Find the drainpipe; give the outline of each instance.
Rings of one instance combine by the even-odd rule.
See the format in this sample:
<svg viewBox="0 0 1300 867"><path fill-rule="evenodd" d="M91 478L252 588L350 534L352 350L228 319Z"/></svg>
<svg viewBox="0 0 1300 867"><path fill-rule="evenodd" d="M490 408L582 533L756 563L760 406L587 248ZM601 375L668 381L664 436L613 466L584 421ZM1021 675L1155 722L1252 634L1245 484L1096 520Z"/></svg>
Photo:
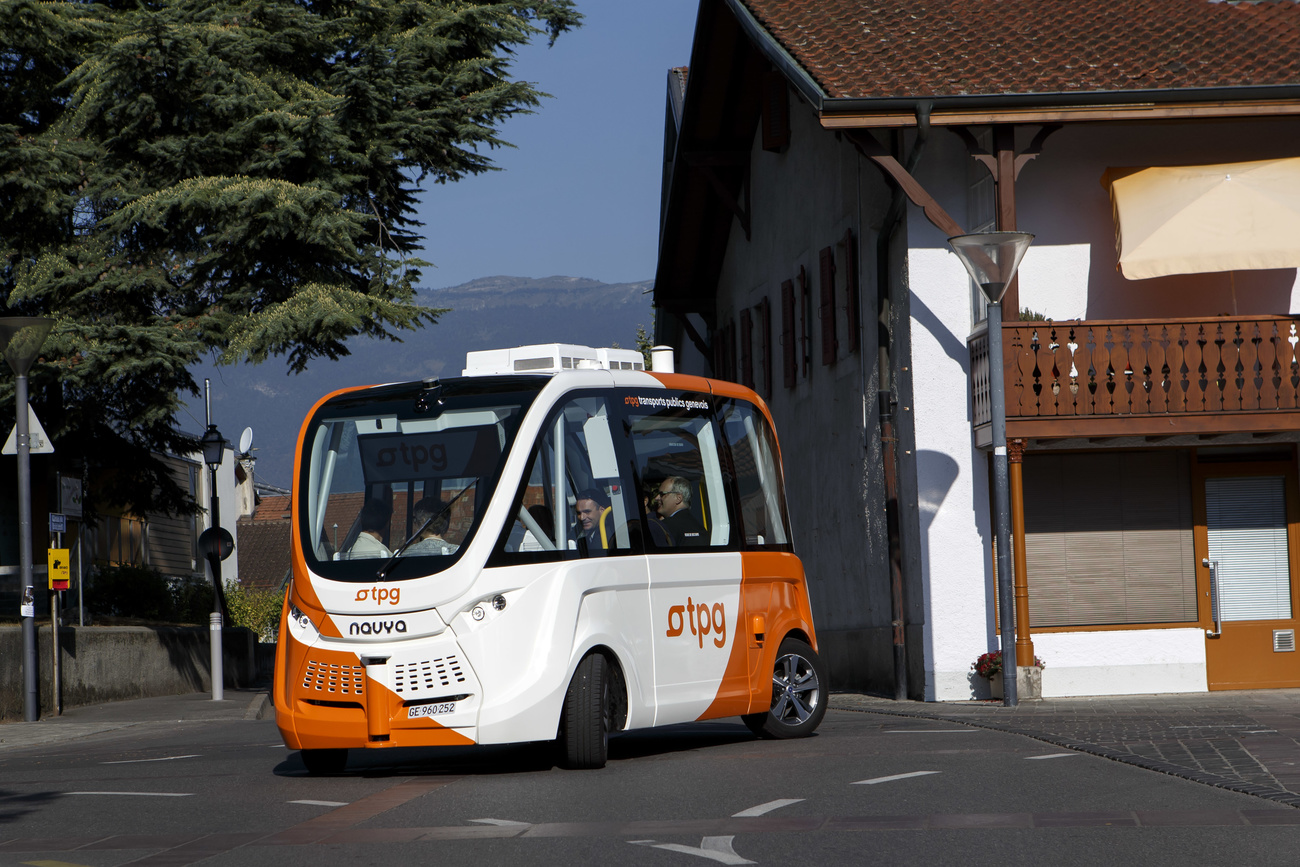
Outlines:
<svg viewBox="0 0 1300 867"><path fill-rule="evenodd" d="M896 700L906 700L908 696L908 672L905 628L906 602L902 565L902 547L899 502L897 438L895 431L894 412L897 402L893 392L891 357L893 327L890 294L890 242L901 224L905 211L905 193L896 186L877 241L877 249L878 385L879 422L886 493L886 514L891 596L891 614ZM917 135L904 167L911 175L919 162L929 135L931 102L923 101L916 104Z"/></svg>

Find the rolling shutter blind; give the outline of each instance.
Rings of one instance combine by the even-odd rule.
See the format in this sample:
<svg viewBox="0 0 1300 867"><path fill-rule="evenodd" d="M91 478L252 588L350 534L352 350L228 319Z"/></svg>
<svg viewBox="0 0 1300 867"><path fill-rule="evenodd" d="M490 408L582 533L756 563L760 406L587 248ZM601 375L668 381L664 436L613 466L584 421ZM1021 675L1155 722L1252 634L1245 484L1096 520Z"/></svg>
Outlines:
<svg viewBox="0 0 1300 867"><path fill-rule="evenodd" d="M763 76L762 141L764 151L781 152L790 144L789 102L788 88L784 75L772 69Z"/></svg>
<svg viewBox="0 0 1300 867"><path fill-rule="evenodd" d="M852 230L848 229L842 242L845 252L845 278L847 351L851 354L859 351L859 298L857 248Z"/></svg>
<svg viewBox="0 0 1300 867"><path fill-rule="evenodd" d="M820 308L822 351L821 361L823 365L831 365L837 357L836 316L834 285L835 273L834 248L829 246L822 249L819 254L820 282Z"/></svg>
<svg viewBox="0 0 1300 867"><path fill-rule="evenodd" d="M795 387L797 375L794 286L792 281L787 280L781 284L782 300L782 338L784 387L789 388Z"/></svg>
<svg viewBox="0 0 1300 867"><path fill-rule="evenodd" d="M804 377L808 377L811 358L811 307L810 286L805 268L801 265L798 275L800 314L800 334L799 338L800 356L800 363Z"/></svg>
<svg viewBox="0 0 1300 867"><path fill-rule="evenodd" d="M1080 454L1028 454L1024 461L1024 486L1027 567L1031 627L1184 622L1196 621L1197 616L1189 460L1186 452L1170 450Z"/></svg>
<svg viewBox="0 0 1300 867"><path fill-rule="evenodd" d="M1291 601L1284 478L1278 476L1206 479L1206 519L1209 559L1218 561L1220 611L1223 621L1275 619L1290 619Z"/></svg>

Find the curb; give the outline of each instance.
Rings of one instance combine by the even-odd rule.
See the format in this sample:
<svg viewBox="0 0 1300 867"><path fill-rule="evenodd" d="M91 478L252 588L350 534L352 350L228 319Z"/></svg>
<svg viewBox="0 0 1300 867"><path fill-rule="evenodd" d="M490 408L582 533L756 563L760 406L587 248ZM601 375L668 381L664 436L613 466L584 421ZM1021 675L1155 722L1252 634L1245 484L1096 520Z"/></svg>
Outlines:
<svg viewBox="0 0 1300 867"><path fill-rule="evenodd" d="M941 713L913 711L853 704L831 697L830 707L839 710L942 721L1027 737L1038 741L1199 783L1229 790L1293 807L1300 807L1300 794L1232 779L1211 773L1187 768L1090 743L1075 741L1041 732L983 722Z"/></svg>
<svg viewBox="0 0 1300 867"><path fill-rule="evenodd" d="M246 720L264 720L274 717L274 706L270 699L268 692L263 692L255 696L246 710L243 719Z"/></svg>

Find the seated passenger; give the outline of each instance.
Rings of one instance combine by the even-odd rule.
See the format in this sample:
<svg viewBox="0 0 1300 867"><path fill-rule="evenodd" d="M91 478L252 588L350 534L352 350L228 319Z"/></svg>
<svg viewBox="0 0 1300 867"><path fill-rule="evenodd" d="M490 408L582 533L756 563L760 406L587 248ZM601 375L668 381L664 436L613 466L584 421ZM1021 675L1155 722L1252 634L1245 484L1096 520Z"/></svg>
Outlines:
<svg viewBox="0 0 1300 867"><path fill-rule="evenodd" d="M391 506L385 501L378 499L368 499L362 508L358 518L360 531L344 559L368 559L387 558L391 556L391 552L383 542L383 533L387 527L391 516Z"/></svg>
<svg viewBox="0 0 1300 867"><path fill-rule="evenodd" d="M646 492L643 496L643 510L647 518L647 529L655 547L662 548L671 547L673 544L663 523L663 519L655 509L655 501L659 494L657 486L647 486Z"/></svg>
<svg viewBox="0 0 1300 867"><path fill-rule="evenodd" d="M679 476L670 476L660 483L657 495L652 503L662 519L663 528L675 546L692 546L707 545L709 541L702 526L689 509L691 493L690 482Z"/></svg>
<svg viewBox="0 0 1300 867"><path fill-rule="evenodd" d="M577 521L575 528L579 548L586 556L604 553L605 546L602 542L600 525L602 515L609 505L603 493L595 489L586 489L577 495L576 505Z"/></svg>
<svg viewBox="0 0 1300 867"><path fill-rule="evenodd" d="M445 503L436 498L426 497L418 502L413 509L413 522L416 528L423 527L417 540L408 547L406 553L414 555L448 555L456 552L460 546L447 542L443 537L450 525L450 515Z"/></svg>

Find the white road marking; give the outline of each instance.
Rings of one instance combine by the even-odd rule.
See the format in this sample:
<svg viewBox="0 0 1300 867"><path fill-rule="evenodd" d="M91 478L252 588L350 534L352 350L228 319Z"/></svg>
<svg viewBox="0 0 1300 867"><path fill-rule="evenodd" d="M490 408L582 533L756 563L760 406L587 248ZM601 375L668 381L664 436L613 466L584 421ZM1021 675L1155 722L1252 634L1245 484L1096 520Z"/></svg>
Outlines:
<svg viewBox="0 0 1300 867"><path fill-rule="evenodd" d="M733 814L734 818L747 817L757 817L781 808L803 801L805 799L777 799Z"/></svg>
<svg viewBox="0 0 1300 867"><path fill-rule="evenodd" d="M302 800L292 800L287 803L306 805L329 807L336 807L347 806L349 802L340 802L320 800L312 800L304 799Z"/></svg>
<svg viewBox="0 0 1300 867"><path fill-rule="evenodd" d="M913 772L858 781L850 784L852 785L872 785L940 773L937 771L917 771Z"/></svg>
<svg viewBox="0 0 1300 867"><path fill-rule="evenodd" d="M643 845L670 851L697 856L725 864L734 865L756 864L735 853L732 844L734 836L703 837L700 847L690 847L682 844L658 843L652 840L627 841L635 845Z"/></svg>
<svg viewBox="0 0 1300 867"><path fill-rule="evenodd" d="M531 823L510 820L506 820L491 818L483 818L479 819L472 819L467 821L475 823L504 827L531 827Z"/></svg>
<svg viewBox="0 0 1300 867"><path fill-rule="evenodd" d="M78 791L63 793L67 795L96 795L119 796L174 797L186 797L193 796L194 793L145 792L135 791Z"/></svg>
<svg viewBox="0 0 1300 867"><path fill-rule="evenodd" d="M122 760L103 762L100 764L110 765L132 763L142 763L168 761L200 757L199 754L186 755L137 760Z"/></svg>
<svg viewBox="0 0 1300 867"><path fill-rule="evenodd" d="M1024 757L1028 760L1040 760L1074 756L1079 754L1070 752L1063 752L1059 753L1056 753Z"/></svg>

